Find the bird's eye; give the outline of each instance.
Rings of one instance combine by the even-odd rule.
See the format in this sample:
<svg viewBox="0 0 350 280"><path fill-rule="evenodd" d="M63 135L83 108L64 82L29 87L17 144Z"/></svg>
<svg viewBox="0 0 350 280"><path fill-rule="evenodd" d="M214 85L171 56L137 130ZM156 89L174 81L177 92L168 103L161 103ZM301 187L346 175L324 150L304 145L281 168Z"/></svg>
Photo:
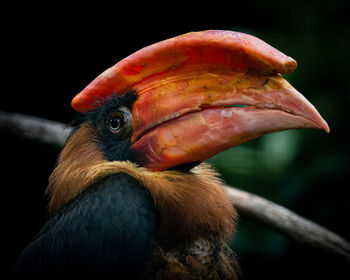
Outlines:
<svg viewBox="0 0 350 280"><path fill-rule="evenodd" d="M123 116L120 112L119 114L112 116L108 121L108 125L109 129L112 133L116 133L117 132L122 128L124 120Z"/></svg>

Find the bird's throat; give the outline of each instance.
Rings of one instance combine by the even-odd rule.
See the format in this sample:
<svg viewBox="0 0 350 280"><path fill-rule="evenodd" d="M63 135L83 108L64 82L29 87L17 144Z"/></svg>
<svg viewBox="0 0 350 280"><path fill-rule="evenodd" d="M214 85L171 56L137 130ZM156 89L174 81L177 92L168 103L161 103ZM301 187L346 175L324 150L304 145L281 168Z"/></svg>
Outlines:
<svg viewBox="0 0 350 280"><path fill-rule="evenodd" d="M106 161L102 154L97 148L88 126L83 126L70 137L59 158L57 167L51 175L47 192L50 196L49 212L51 214L87 188L107 176L119 173L124 173L134 178L149 191L153 198L159 214L158 242L167 247L173 247L185 240L189 242L211 234L218 235L223 240L230 240L234 231L234 224L236 213L222 186L222 182L215 171L207 164L201 164L187 172L173 170L154 172L127 161Z"/></svg>

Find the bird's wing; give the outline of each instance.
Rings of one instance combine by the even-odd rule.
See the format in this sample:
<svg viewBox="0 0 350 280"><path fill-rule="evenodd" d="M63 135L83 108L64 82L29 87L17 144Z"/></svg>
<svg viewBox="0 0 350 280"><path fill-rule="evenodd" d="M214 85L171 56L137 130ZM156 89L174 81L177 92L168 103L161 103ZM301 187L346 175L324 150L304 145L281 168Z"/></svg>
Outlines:
<svg viewBox="0 0 350 280"><path fill-rule="evenodd" d="M114 273L119 275L123 274L136 275L142 272L145 263L151 251L155 235L157 220L154 202L148 191L144 188L133 178L125 174L116 174L103 179L89 188L69 202L50 218L44 227L19 257L12 270L12 275L16 276L32 274L41 274L45 277L77 275L79 276L88 275L88 276Z"/></svg>

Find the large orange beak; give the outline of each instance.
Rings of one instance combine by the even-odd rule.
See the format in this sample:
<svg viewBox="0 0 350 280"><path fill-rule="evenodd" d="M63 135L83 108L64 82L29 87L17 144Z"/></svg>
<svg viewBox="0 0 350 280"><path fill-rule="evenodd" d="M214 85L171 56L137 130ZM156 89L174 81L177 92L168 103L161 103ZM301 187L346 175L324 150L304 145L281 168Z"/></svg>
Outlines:
<svg viewBox="0 0 350 280"><path fill-rule="evenodd" d="M311 103L310 103L280 75L294 71L297 65L295 61L257 38L246 34L228 31L206 31L190 33L151 45L131 55L104 72L72 100L72 107L78 111L83 112L91 110L95 100L116 93L123 95L133 89L139 96L132 108L133 124L132 151L139 163L152 170L162 170L184 164L203 161L222 151L267 133L296 128L311 128L322 129L329 133L329 127Z"/></svg>

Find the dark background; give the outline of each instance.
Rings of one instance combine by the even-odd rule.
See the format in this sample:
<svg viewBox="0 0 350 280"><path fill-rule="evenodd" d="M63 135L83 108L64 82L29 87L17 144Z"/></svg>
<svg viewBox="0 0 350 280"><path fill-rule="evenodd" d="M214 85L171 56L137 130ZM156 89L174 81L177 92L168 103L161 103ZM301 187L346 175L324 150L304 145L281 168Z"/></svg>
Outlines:
<svg viewBox="0 0 350 280"><path fill-rule="evenodd" d="M331 127L331 134L312 130L296 130L267 135L221 154L210 160L217 168L229 184L253 192L280 204L334 231L349 240L350 236L349 136L348 129L350 97L349 69L350 65L350 27L349 12L345 0L321 1L260 1L254 0L243 3L214 1L206 3L161 2L157 4L131 2L100 5L95 3L79 6L52 4L16 4L3 6L1 19L2 73L0 110L25 113L67 123L77 114L70 107L70 100L100 73L131 53L152 43L188 32L210 29L226 29L244 32L257 36L298 61L298 70L285 77L313 103ZM3 269L4 275L16 257L44 223L46 215L46 199L44 192L48 177L54 167L58 152L53 148L1 133L1 143L2 241ZM321 251L300 245L269 228L241 216L238 224L236 237L233 243L246 279L348 279L350 265Z"/></svg>

